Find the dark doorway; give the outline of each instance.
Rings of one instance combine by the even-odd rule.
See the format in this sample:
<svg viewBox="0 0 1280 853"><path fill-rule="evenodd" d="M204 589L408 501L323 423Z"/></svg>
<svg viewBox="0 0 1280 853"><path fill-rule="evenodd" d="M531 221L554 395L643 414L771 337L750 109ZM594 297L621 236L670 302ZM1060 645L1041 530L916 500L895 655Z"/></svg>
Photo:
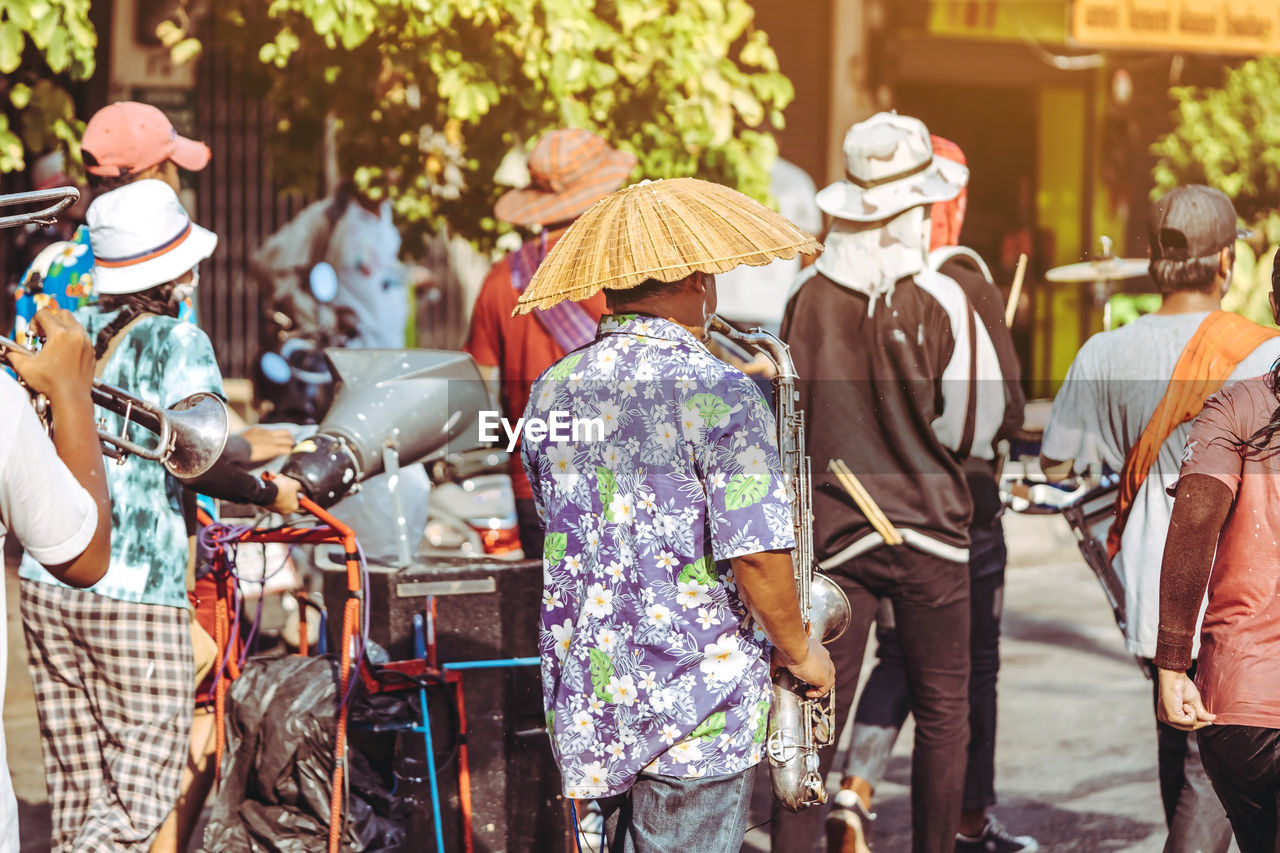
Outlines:
<svg viewBox="0 0 1280 853"><path fill-rule="evenodd" d="M932 133L955 142L965 154L970 173L966 214L960 242L979 253L989 266L998 286L1007 298L1020 252L1030 256L1025 286L1029 289L1042 271L1037 266L1051 255L1040 250L1035 211L1037 142L1035 90L1028 87L965 86L903 81L895 86L895 107L899 112L922 119ZM1012 330L1025 381L1032 362L1031 324L1021 324Z"/></svg>

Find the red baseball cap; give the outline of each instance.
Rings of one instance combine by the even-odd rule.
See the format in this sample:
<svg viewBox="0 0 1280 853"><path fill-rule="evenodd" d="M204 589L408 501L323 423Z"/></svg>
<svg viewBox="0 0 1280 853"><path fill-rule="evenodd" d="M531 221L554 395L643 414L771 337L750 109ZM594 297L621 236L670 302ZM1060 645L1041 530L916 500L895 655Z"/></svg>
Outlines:
<svg viewBox="0 0 1280 853"><path fill-rule="evenodd" d="M124 101L114 103L98 111L88 122L81 145L82 150L90 154L97 164L87 166L87 172L99 176L118 176L141 171L169 160L189 171L201 171L208 163L212 154L207 145L179 135L163 112L154 106L137 102Z"/></svg>

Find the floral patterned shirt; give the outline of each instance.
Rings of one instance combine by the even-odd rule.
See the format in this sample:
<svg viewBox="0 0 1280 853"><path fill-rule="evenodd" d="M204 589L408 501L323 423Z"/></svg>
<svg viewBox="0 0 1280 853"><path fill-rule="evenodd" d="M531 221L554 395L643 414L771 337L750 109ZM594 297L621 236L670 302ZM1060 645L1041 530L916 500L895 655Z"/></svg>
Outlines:
<svg viewBox="0 0 1280 853"><path fill-rule="evenodd" d="M650 315L604 316L594 342L562 358L536 381L524 419L596 419L604 429L552 430L543 442L526 431L521 454L546 531L540 640L544 702L567 797L598 798L626 792L641 771L684 778L715 777L743 771L761 760L771 694L767 639L753 624L735 586L729 558L795 546L787 487L782 476L772 412L754 382L717 358L683 327Z"/></svg>

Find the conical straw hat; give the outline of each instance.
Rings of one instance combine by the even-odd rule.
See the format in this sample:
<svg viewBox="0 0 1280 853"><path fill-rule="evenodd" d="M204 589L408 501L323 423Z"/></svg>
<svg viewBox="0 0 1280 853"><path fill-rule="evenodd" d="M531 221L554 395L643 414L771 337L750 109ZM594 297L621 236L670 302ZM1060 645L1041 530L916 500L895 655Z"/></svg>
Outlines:
<svg viewBox="0 0 1280 853"><path fill-rule="evenodd" d="M582 301L603 289L625 290L649 280L677 281L697 271L715 274L727 271L742 264L759 265L821 251L821 243L783 217L734 189L691 177L643 182L623 188L598 202L577 219L550 252L519 299L513 315L548 308L564 300Z"/></svg>

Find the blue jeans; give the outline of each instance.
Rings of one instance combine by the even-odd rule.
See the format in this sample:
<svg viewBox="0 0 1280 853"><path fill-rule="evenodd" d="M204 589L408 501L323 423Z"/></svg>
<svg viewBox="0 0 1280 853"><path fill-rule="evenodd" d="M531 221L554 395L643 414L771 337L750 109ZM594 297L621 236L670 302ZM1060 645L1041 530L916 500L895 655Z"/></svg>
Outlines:
<svg viewBox="0 0 1280 853"><path fill-rule="evenodd" d="M690 779L643 773L626 793L598 800L605 820L605 835L610 853L736 853L740 850L747 828L750 800L757 765L737 774L712 778Z"/></svg>

